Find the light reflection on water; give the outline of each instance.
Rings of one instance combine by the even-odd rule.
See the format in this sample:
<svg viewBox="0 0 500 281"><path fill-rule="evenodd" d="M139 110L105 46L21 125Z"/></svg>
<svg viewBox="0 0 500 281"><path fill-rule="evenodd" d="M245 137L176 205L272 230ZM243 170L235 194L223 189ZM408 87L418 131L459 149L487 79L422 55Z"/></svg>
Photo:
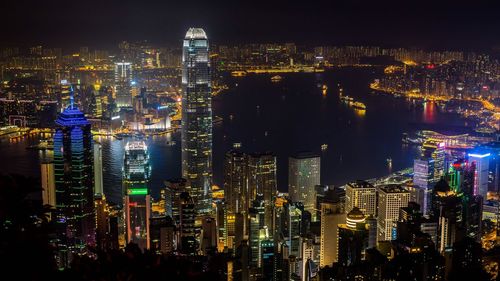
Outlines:
<svg viewBox="0 0 500 281"><path fill-rule="evenodd" d="M352 69L346 68L318 74L284 74L281 83L271 83L269 75L252 75L236 79L229 78L228 83L233 86L237 81L239 86L215 97L213 103L214 115L222 117L224 122L215 124L213 130L214 145L213 164L215 184L222 184L224 154L236 142L241 142L243 150L249 152L272 151L278 156L278 188L284 192L287 188L287 173L288 157L295 152L308 149L322 155L322 182L326 184L343 184L351 180L377 177L410 166L418 151L415 147L401 145L402 133L415 130L414 124L443 124L464 125L455 115L441 113L435 104L412 103L389 96L369 93L368 84L382 71L369 69ZM151 137L144 139L149 148L152 171L151 187L153 196L157 197L164 180L181 176L180 132L171 135ZM39 177L39 151L25 149L27 145L34 143L37 139L29 138L14 144L4 139L0 139L0 171L7 173L17 173ZM121 181L124 146L128 139L120 140L102 137L97 139L103 146L104 189L109 200L121 204ZM344 93L367 105L366 112L358 112L344 105L338 98L338 84L342 85ZM328 85L328 95L323 95L317 83ZM321 144L328 144L328 150L321 152ZM388 158L392 158L392 167L387 162ZM171 145L172 140L177 143Z"/></svg>

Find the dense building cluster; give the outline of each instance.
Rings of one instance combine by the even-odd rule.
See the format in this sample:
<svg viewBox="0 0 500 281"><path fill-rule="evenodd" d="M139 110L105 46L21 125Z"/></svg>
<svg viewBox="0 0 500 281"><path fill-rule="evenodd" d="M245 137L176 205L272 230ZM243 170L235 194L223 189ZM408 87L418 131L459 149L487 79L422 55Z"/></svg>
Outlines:
<svg viewBox="0 0 500 281"><path fill-rule="evenodd" d="M214 74L211 68L233 71L294 68L301 65L318 67L364 64L366 58L389 57L393 60L437 63L416 67L406 66L378 82L379 87L402 87L405 82L412 84L399 92L419 88L424 93L467 98L498 96L497 62L482 56L471 58L460 52L429 52L371 47L319 47L303 51L294 44L256 44L230 47L220 45L210 49L207 35L202 28L189 28L180 49L154 48L146 44L121 43L116 57L106 52L82 48L78 54L63 55L60 49L31 48L28 56L20 56L18 49L3 49L2 77L14 77L1 86L0 112L2 125L55 128L52 138L53 157L41 163L41 186L44 190L22 190L21 186L34 187L26 178L1 177L1 200L12 197L14 203L1 202L2 255L13 255L12 264L21 258L14 245L25 251L28 238L21 233L36 234L38 244L31 245L47 266L40 272L40 280L52 275L67 279L78 277L82 280L137 280L159 278L186 280L456 280L465 276L481 280L498 280L500 235L500 140L467 149L450 147L441 139L428 137L421 144L421 155L415 160L413 169L399 181L381 180L357 180L340 187L325 185L321 176L321 156L308 152L301 152L288 157L288 193L277 189L277 157L271 152L244 151L238 144L224 155L223 186L213 185L212 144ZM181 129L182 176L165 180L159 198L153 198L150 185L151 175L150 151L142 136L171 130L170 119ZM121 201L116 207L107 201L103 181L102 149L92 136L119 129L115 137L127 136L123 160Z"/></svg>

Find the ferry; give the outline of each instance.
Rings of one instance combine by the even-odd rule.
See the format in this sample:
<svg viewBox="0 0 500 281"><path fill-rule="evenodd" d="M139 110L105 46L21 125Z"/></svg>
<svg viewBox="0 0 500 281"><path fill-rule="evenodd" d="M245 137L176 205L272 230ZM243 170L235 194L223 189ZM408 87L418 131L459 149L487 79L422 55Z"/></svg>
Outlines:
<svg viewBox="0 0 500 281"><path fill-rule="evenodd" d="M342 101L347 102L353 102L354 100L352 97L346 96L341 95L340 98Z"/></svg>
<svg viewBox="0 0 500 281"><path fill-rule="evenodd" d="M116 138L121 137L119 138L132 137L133 135L134 134L127 132L119 132L121 133L116 133L115 137L118 137Z"/></svg>
<svg viewBox="0 0 500 281"><path fill-rule="evenodd" d="M53 150L54 146L53 141L52 139L41 139L38 144L32 145L26 147L27 149L31 149L42 150L42 151L47 150Z"/></svg>
<svg viewBox="0 0 500 281"><path fill-rule="evenodd" d="M325 95L326 97L327 93L328 88L326 84L323 84L322 87L322 93L324 97Z"/></svg>
<svg viewBox="0 0 500 281"><path fill-rule="evenodd" d="M358 102L354 102L352 105L354 108L362 110L366 110L366 105L364 103L357 101Z"/></svg>
<svg viewBox="0 0 500 281"><path fill-rule="evenodd" d="M19 131L19 127L15 126L8 126L0 128L0 136L8 135L14 133L18 132Z"/></svg>
<svg viewBox="0 0 500 281"><path fill-rule="evenodd" d="M276 76L271 77L271 81L277 83L275 82L280 82L282 79L282 77L278 75L274 75Z"/></svg>
<svg viewBox="0 0 500 281"><path fill-rule="evenodd" d="M326 151L328 148L328 144L322 144L321 146L321 150L324 151Z"/></svg>
<svg viewBox="0 0 500 281"><path fill-rule="evenodd" d="M232 71L231 74L231 76L236 77L242 77L247 75L247 72L245 71Z"/></svg>

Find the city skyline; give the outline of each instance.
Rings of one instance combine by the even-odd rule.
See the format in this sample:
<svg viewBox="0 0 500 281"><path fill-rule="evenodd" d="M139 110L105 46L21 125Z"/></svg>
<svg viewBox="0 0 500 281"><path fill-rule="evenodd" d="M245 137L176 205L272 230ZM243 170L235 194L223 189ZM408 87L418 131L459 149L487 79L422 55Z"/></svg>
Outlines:
<svg viewBox="0 0 500 281"><path fill-rule="evenodd" d="M120 41L112 47L79 46L75 52L43 44L0 47L0 155L7 160L0 163L0 247L8 269L22 267L15 275L21 280L78 279L86 280L151 279L242 281L325 281L329 280L394 281L417 280L455 281L463 277L480 281L500 279L500 61L494 49L479 50L494 41L481 39L479 44L447 47L457 39L468 40L468 31L441 36L439 52L428 46L416 48L352 45L318 44L309 39L320 34L326 39L374 42L403 34L383 44L388 46L399 40L403 45L420 40L423 45L449 27L495 27L491 17L470 23L484 7L468 9L470 18L457 25L449 11L460 12L466 7L444 2L425 9L426 0L411 5L409 11L393 3L365 4L361 2L267 3L236 3L186 4L133 3L125 1L106 16L120 15L96 30L94 40L120 26L108 39L112 41L128 30L129 9L137 8L133 30L145 30L140 36L154 36L155 31L147 28L168 5L173 15L162 23L177 20L179 25L164 30L165 36L186 22L190 24L172 47L141 41ZM86 23L84 13L74 14L64 28L72 29L85 41L85 30L102 24L101 12L114 2L97 5L93 24ZM273 43L215 44L213 38L265 40L269 35ZM59 15L41 27L66 18L74 4L53 8L54 3L44 6ZM235 24L223 30L212 17L222 15ZM303 28L312 31L295 42L280 40L304 32ZM42 37L57 45L55 37L40 33ZM338 33L330 27L350 26ZM428 23L421 22L422 12L427 12ZM375 32L390 22L392 27Z"/></svg>

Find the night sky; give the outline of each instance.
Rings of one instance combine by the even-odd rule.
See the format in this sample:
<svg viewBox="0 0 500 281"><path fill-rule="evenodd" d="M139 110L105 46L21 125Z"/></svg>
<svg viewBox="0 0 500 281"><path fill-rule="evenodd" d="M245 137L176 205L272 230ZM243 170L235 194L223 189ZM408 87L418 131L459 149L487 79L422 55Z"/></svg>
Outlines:
<svg viewBox="0 0 500 281"><path fill-rule="evenodd" d="M480 0L472 1L426 0L417 1L333 0L284 1L194 0L171 1L167 0L79 0L47 0L43 1L27 0L3 0L0 18L2 38L0 45L24 45L41 44L49 46L70 47L86 46L97 47L115 46L120 40L147 40L157 44L175 43L179 41L189 26L200 26L205 28L211 40L220 43L271 42L293 41L304 45L331 44L362 44L392 47L398 46L407 47L411 46L432 49L488 49L500 45L500 2Z"/></svg>

